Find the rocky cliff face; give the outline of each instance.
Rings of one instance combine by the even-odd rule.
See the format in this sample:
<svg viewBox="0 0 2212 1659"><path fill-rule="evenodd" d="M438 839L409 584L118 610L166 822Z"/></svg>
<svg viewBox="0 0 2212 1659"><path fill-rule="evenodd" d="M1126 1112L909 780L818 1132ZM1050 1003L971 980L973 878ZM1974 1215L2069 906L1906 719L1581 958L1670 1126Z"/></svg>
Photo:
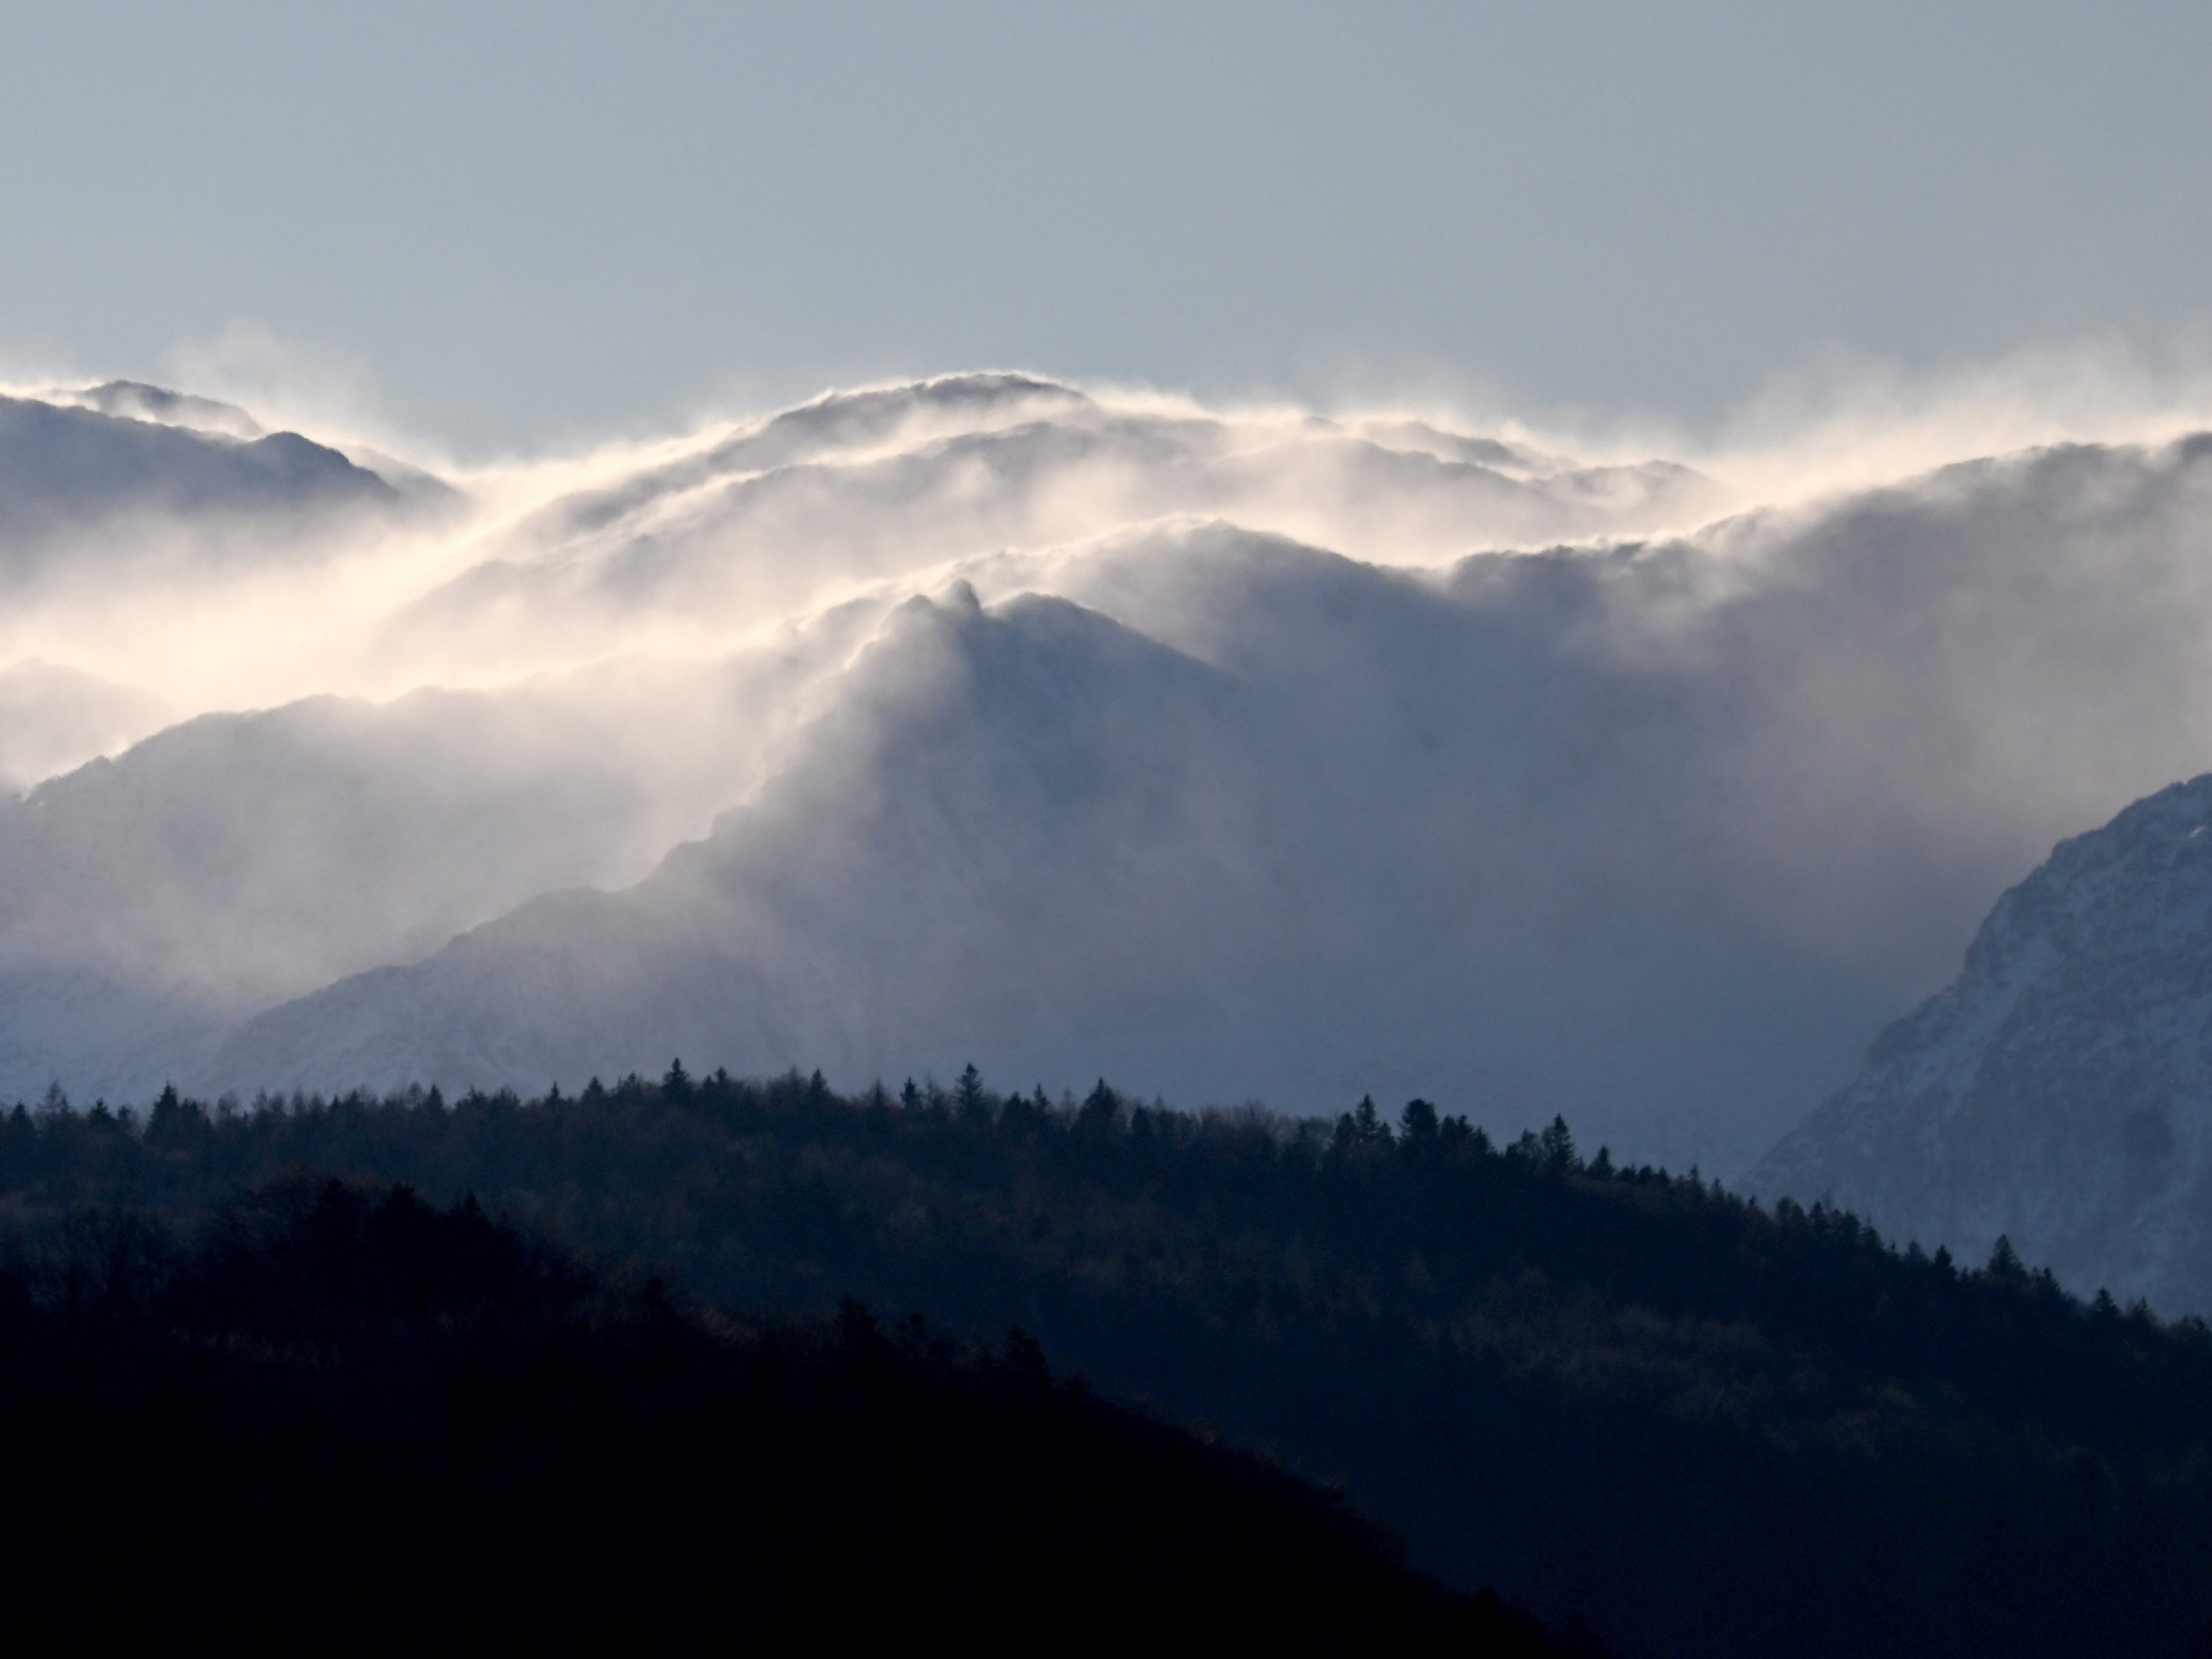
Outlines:
<svg viewBox="0 0 2212 1659"><path fill-rule="evenodd" d="M2170 787L2130 806L2104 828L2061 843L2045 864L2003 897L1978 933L1957 981L1876 1039L1857 1078L1770 1154L1753 1176L1760 1192L1847 1205L1889 1233L1978 1259L2004 1234L2031 1263L2048 1264L2073 1288L2143 1297L2169 1314L2212 1309L2212 774Z"/></svg>

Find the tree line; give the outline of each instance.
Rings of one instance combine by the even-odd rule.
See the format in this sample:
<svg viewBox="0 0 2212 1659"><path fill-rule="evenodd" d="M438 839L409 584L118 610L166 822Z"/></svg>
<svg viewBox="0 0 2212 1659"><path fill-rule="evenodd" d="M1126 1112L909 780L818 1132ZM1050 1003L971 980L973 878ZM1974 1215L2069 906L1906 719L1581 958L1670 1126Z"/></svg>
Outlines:
<svg viewBox="0 0 2212 1659"><path fill-rule="evenodd" d="M1018 1324L1101 1394L1202 1423L1340 1490L1406 1536L1413 1564L1469 1592L1489 1586L1553 1619L1579 1613L1627 1655L2181 1653L2212 1619L2212 1342L2203 1325L2074 1297L2003 1248L1989 1264L1960 1264L1824 1206L1759 1206L1702 1179L1584 1153L1564 1122L1506 1137L1422 1100L1388 1113L1364 1099L1333 1121L1294 1120L1255 1109L1180 1112L1098 1085L1081 1097L994 1090L978 1073L841 1094L816 1074L752 1079L668 1072L536 1097L430 1091L200 1103L168 1092L143 1112L25 1106L0 1117L0 1211L27 1220L118 1205L182 1225L287 1170L409 1185L440 1204L465 1197L608 1265L653 1267L710 1307L821 1319L849 1296L975 1338Z"/></svg>

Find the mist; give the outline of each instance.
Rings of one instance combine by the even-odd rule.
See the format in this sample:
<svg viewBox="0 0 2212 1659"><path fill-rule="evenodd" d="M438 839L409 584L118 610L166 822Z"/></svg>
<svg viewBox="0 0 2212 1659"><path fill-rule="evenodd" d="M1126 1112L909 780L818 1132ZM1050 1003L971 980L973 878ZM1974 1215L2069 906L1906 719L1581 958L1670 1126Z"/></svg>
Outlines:
<svg viewBox="0 0 2212 1659"><path fill-rule="evenodd" d="M1084 1086L1102 1072L1142 1094L1334 1111L1363 1094L1426 1094L1506 1128L1560 1112L1620 1155L1740 1170L1844 1077L1879 1026L1949 977L1979 917L2056 841L2206 763L2212 440L2196 436L2200 389L2077 352L1915 387L1877 381L1765 401L1715 434L1553 429L1433 407L1211 406L1168 393L992 373L868 387L670 435L471 467L408 461L390 434L272 430L258 411L133 384L21 390L0 407L0 467L21 484L0 526L0 774L19 793L0 807L0 1093L145 1096L171 1077L209 1090L574 1085L636 1067L822 1068L843 1086L978 1064L1006 1085Z"/></svg>

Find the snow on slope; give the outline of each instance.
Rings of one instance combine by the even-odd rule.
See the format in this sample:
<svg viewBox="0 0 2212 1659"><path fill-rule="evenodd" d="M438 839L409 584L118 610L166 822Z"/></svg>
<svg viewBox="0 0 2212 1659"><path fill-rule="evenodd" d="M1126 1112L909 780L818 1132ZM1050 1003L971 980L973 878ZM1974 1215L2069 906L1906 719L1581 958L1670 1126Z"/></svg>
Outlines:
<svg viewBox="0 0 2212 1659"><path fill-rule="evenodd" d="M2124 1300L2142 1296L2167 1313L2212 1311L2212 775L2201 776L2137 802L2101 829L2068 840L1998 903L1976 936L1957 980L1881 1033L1856 1077L1763 1160L1755 1178L1764 1191L1845 1203L1897 1237L1942 1245L1978 1263L2001 1237L2085 1294L2102 1285Z"/></svg>
<svg viewBox="0 0 2212 1659"><path fill-rule="evenodd" d="M632 893L538 904L412 969L344 983L249 1024L223 1052L214 1080L270 1086L428 1076L521 1087L647 1066L820 1064L844 1081L975 1060L1008 1081L1063 1083L1101 1072L1183 1098L1262 1097L1316 1110L1367 1088L1435 1093L1509 1123L1563 1109L1590 1135L1641 1155L1737 1168L1840 1076L1882 1018L1934 986L2005 878L2116 786L2171 775L2205 750L2204 594L2193 551L2212 451L2199 444L2157 452L2058 449L1678 540L1474 556L1429 571L1389 568L1228 526L1161 526L1047 552L994 554L957 566L972 586L894 612L758 793Z"/></svg>
<svg viewBox="0 0 2212 1659"><path fill-rule="evenodd" d="M304 516L347 510L372 513L396 508L402 499L391 484L336 450L289 431L249 438L32 398L0 397L0 574L18 582L43 573L29 555L52 542L74 549L101 544L118 550L125 538L87 535L116 521L153 518L220 520L233 528L275 519L294 528Z"/></svg>
<svg viewBox="0 0 2212 1659"><path fill-rule="evenodd" d="M202 1064L214 1038L240 1017L360 969L422 957L459 933L555 887L633 882L744 787L770 736L757 704L786 700L816 662L805 650L789 649L708 665L611 665L489 691L422 690L385 704L325 696L258 713L201 715L0 804L0 973L15 991L0 1000L0 1092L20 1097L60 1078L78 1090L134 1097ZM118 1041L158 1005L182 1038L150 1045ZM33 988L52 982L70 987L61 1003Z"/></svg>
<svg viewBox="0 0 2212 1659"><path fill-rule="evenodd" d="M39 401L58 405L80 407L120 418L210 433L252 442L265 435L265 428L246 410L237 405L137 381L116 380L82 388L58 388L46 392Z"/></svg>
<svg viewBox="0 0 2212 1659"><path fill-rule="evenodd" d="M1760 507L1725 481L1662 461L1576 457L1405 416L1222 410L981 374L852 392L661 443L454 476L456 507L364 532L346 509L288 518L283 560L250 573L188 544L175 583L136 605L73 593L0 619L0 661L27 656L158 702L186 724L0 812L0 1093L144 1091L168 1074L216 1087L547 1082L665 1065L817 1066L850 1083L977 1060L1001 1081L1080 1085L1102 1071L1144 1091L1333 1110L1363 1091L1431 1093L1507 1127L1558 1109L1624 1154L1733 1168L1842 1078L1881 1021L1937 985L2005 879L2110 803L2201 767L2212 743L2208 444L2061 447L1979 460L1808 504ZM199 441L207 412L135 391L108 398Z"/></svg>
<svg viewBox="0 0 2212 1659"><path fill-rule="evenodd" d="M1720 510L1724 492L1689 469L1663 464L1583 466L1498 442L1460 439L1410 422L1376 429L1297 414L1218 417L1169 405L1106 404L1071 388L1016 375L975 375L823 398L696 451L550 502L485 544L481 557L406 613L404 626L476 638L507 622L536 635L566 621L595 630L614 618L734 619L788 614L983 553L1058 548L1119 527L1174 517L1218 518L1311 540L1367 560L1425 562L1461 552L1697 522Z"/></svg>

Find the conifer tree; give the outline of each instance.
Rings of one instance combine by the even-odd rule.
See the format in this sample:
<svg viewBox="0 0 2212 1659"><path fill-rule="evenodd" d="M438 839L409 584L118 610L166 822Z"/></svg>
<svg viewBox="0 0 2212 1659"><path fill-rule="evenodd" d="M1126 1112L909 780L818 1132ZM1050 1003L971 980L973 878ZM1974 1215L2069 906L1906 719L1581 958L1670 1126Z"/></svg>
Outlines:
<svg viewBox="0 0 2212 1659"><path fill-rule="evenodd" d="M1352 1115L1356 1140L1363 1146L1388 1146L1394 1139L1390 1127L1382 1120L1370 1096L1364 1096Z"/></svg>
<svg viewBox="0 0 2212 1659"><path fill-rule="evenodd" d="M955 1103L962 1119L969 1121L977 1121L988 1116L988 1104L981 1074L977 1067L971 1062L963 1068L955 1084Z"/></svg>
<svg viewBox="0 0 2212 1659"><path fill-rule="evenodd" d="M1438 1138L1440 1127L1437 1111L1431 1103L1418 1097L1408 1102L1401 1112L1400 1133L1404 1145L1410 1150L1421 1152L1433 1150Z"/></svg>
<svg viewBox="0 0 2212 1659"><path fill-rule="evenodd" d="M1121 1103L1119 1097L1102 1077L1079 1110L1078 1127L1089 1131L1111 1130L1117 1120Z"/></svg>
<svg viewBox="0 0 2212 1659"><path fill-rule="evenodd" d="M1579 1162L1571 1133L1563 1116L1556 1114L1552 1123L1544 1129L1539 1138L1542 1161L1547 1168L1563 1173L1579 1169Z"/></svg>

